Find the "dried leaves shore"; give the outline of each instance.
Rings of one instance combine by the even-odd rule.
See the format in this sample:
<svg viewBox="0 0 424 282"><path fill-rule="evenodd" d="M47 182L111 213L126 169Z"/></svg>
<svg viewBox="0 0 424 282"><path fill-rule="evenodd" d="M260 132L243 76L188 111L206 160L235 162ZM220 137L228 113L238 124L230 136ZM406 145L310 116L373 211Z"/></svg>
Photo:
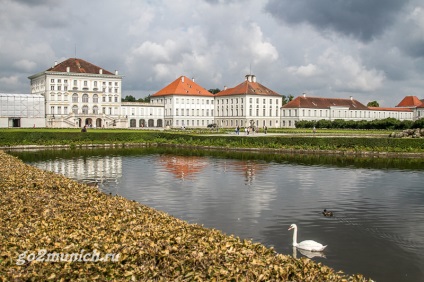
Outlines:
<svg viewBox="0 0 424 282"><path fill-rule="evenodd" d="M360 275L346 276L327 267L307 259L295 259L289 256L280 255L260 244L225 235L219 231L187 223L166 214L118 196L111 196L100 192L96 189L50 172L43 171L25 164L0 150L0 281L157 281L367 281ZM18 258L25 251L36 254L43 249L50 253L70 254L96 251L101 254L119 254L119 261L97 262L70 261L54 262L38 261L33 257L22 265L17 265Z"/></svg>

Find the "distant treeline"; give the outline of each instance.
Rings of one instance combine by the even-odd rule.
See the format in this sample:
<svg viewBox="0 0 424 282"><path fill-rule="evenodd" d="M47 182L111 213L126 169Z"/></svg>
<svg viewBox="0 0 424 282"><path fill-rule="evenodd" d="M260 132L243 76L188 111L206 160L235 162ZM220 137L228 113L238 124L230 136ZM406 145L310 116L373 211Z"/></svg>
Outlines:
<svg viewBox="0 0 424 282"><path fill-rule="evenodd" d="M400 130L416 128L424 128L424 119L420 119L415 121L405 120L401 121L397 119L393 118L382 119L369 121L364 120L358 121L346 120L338 119L330 121L331 120L305 121L297 121L295 124L296 128L314 128L345 129L387 129Z"/></svg>

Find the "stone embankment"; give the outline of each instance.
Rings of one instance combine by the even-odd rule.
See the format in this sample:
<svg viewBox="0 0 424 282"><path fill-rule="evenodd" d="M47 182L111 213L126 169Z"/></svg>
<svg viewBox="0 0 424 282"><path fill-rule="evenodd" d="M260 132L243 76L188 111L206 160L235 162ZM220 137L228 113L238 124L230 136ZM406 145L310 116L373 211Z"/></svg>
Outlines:
<svg viewBox="0 0 424 282"><path fill-rule="evenodd" d="M389 135L389 137L396 138L423 138L424 136L424 128L417 128L415 129L407 129L400 132L399 133L393 132Z"/></svg>
<svg viewBox="0 0 424 282"><path fill-rule="evenodd" d="M321 264L305 258L297 259L280 254L276 254L274 250L253 242L226 235L217 230L205 228L195 224L189 224L164 213L119 196L108 195L96 189L51 172L47 172L25 164L16 158L0 151L0 246L0 281L180 281L367 281L362 275L347 276Z"/></svg>

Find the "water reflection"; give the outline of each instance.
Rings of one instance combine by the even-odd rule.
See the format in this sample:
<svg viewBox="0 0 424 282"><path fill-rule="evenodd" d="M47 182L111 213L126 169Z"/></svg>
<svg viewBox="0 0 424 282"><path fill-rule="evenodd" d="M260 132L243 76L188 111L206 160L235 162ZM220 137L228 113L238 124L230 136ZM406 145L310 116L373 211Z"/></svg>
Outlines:
<svg viewBox="0 0 424 282"><path fill-rule="evenodd" d="M194 175L204 169L208 164L203 158L199 157L188 156L166 155L161 155L158 159L159 164L163 166L165 170L173 174L177 178L181 179L190 178L194 177Z"/></svg>
<svg viewBox="0 0 424 282"><path fill-rule="evenodd" d="M251 238L268 246L273 246L278 253L294 255L298 257L311 255L292 248L292 233L286 229L293 221L304 227L299 235L299 241L311 238L326 245L325 256L313 256L314 260L349 273L362 273L379 281L420 281L424 275L424 188L423 160L369 159L364 158L244 153L237 153L192 150L186 151L173 151L166 148L148 149L40 152L16 154L26 161L57 172L69 170L77 171L72 177L86 178L88 170L99 179L116 178L116 183L104 182L103 191L116 193L163 211L190 222L203 224L243 238ZM334 217L324 217L321 212L325 209L333 211ZM108 165L97 162L103 158Z"/></svg>
<svg viewBox="0 0 424 282"><path fill-rule="evenodd" d="M292 255L294 258L297 258L297 252L298 250L300 254L307 257L311 259L317 257L322 258L326 258L325 254L322 252L313 252L305 250L299 249L293 246L293 250Z"/></svg>
<svg viewBox="0 0 424 282"><path fill-rule="evenodd" d="M79 157L71 159L57 159L37 162L36 166L44 170L52 171L56 173L62 174L67 177L88 183L96 183L100 185L112 185L110 184L118 185L119 181L122 176L122 157L118 156L109 156L101 158L95 157L88 158L86 157Z"/></svg>

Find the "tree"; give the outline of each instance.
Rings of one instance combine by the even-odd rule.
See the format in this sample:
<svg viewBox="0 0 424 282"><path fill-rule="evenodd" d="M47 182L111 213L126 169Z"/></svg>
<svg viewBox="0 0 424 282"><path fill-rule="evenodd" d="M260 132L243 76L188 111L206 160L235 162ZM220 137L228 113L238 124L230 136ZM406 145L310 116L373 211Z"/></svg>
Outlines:
<svg viewBox="0 0 424 282"><path fill-rule="evenodd" d="M379 103L376 101L372 101L368 103L367 106L368 107L379 107Z"/></svg>
<svg viewBox="0 0 424 282"><path fill-rule="evenodd" d="M214 88L216 89L209 89L208 91L213 94L216 94L220 92L221 90L218 88Z"/></svg>
<svg viewBox="0 0 424 282"><path fill-rule="evenodd" d="M121 101L124 102L136 102L136 98L135 97L131 95L127 95L127 96L124 97L126 98L122 98Z"/></svg>
<svg viewBox="0 0 424 282"><path fill-rule="evenodd" d="M151 94L150 93L147 97L143 98L139 98L137 101L137 102L141 102L150 103L151 98Z"/></svg>
<svg viewBox="0 0 424 282"><path fill-rule="evenodd" d="M284 105L293 100L294 96L290 94L290 95L287 96L283 95L282 96L282 105Z"/></svg>

